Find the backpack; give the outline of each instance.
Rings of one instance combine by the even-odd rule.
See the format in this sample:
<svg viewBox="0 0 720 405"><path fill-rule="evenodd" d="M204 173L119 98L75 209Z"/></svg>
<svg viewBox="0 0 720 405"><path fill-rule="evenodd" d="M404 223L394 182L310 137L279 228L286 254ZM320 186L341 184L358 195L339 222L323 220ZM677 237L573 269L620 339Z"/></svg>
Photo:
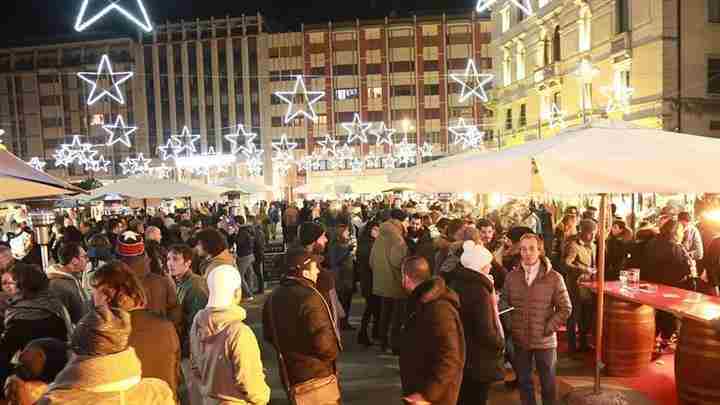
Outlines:
<svg viewBox="0 0 720 405"><path fill-rule="evenodd" d="M280 220L279 210L275 208L272 208L269 214L270 221L273 223L277 223L281 221Z"/></svg>

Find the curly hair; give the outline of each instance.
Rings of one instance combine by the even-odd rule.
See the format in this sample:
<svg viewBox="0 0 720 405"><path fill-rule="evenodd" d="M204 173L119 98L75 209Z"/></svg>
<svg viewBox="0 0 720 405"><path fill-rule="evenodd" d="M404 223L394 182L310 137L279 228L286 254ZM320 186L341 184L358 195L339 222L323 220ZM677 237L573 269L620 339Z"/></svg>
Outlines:
<svg viewBox="0 0 720 405"><path fill-rule="evenodd" d="M100 290L106 294L108 298L108 306L115 307L128 311L138 308L142 308L146 306L147 302L147 297L141 282L138 278L126 264L120 261L111 261L98 269L90 275L89 283L92 288Z"/></svg>

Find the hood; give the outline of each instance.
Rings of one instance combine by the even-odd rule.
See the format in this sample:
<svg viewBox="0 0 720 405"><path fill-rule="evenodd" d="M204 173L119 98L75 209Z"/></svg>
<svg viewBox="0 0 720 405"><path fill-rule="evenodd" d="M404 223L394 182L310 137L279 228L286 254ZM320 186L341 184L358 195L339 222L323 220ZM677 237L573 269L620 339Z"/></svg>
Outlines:
<svg viewBox="0 0 720 405"><path fill-rule="evenodd" d="M6 323L14 319L35 321L46 319L52 314L65 321L67 329L70 332L70 321L68 313L61 301L46 290L42 292L33 298L29 299L20 298L13 301L10 307L7 308L5 315L5 321Z"/></svg>
<svg viewBox="0 0 720 405"><path fill-rule="evenodd" d="M74 356L66 366L57 376L55 380L50 386L50 390L79 389L96 393L107 392L120 392L127 391L141 382L141 364L133 348L129 348L124 351L115 354L102 356Z"/></svg>
<svg viewBox="0 0 720 405"><path fill-rule="evenodd" d="M490 276L480 272L460 266L453 274L453 279L457 280L458 284L463 285L467 285L472 282L476 282L479 281L488 291L492 292L494 289L494 284Z"/></svg>
<svg viewBox="0 0 720 405"><path fill-rule="evenodd" d="M434 277L419 285L413 292L411 296L411 300L423 304L438 300L445 300L451 303L456 308L459 310L460 306L460 301L458 295L453 291L448 288L443 278L439 277Z"/></svg>
<svg viewBox="0 0 720 405"><path fill-rule="evenodd" d="M405 233L404 228L401 222L394 219L390 219L380 225L379 230L379 236L384 236L386 237L394 234L403 239Z"/></svg>
<svg viewBox="0 0 720 405"><path fill-rule="evenodd" d="M145 254L138 256L121 256L117 259L129 266L135 275L142 279L150 272L150 265L149 260Z"/></svg>
<svg viewBox="0 0 720 405"><path fill-rule="evenodd" d="M195 322L195 327L203 343L210 343L230 325L237 322L244 321L247 316L246 310L239 306L235 305L234 306L223 308L207 308L201 311L196 315Z"/></svg>
<svg viewBox="0 0 720 405"><path fill-rule="evenodd" d="M46 273L49 279L56 279L61 278L69 280L78 283L79 281L73 274L65 272L62 267L50 266Z"/></svg>
<svg viewBox="0 0 720 405"><path fill-rule="evenodd" d="M227 249L222 252L216 256L209 259L208 262L211 266L229 265L235 266L235 260L234 256Z"/></svg>

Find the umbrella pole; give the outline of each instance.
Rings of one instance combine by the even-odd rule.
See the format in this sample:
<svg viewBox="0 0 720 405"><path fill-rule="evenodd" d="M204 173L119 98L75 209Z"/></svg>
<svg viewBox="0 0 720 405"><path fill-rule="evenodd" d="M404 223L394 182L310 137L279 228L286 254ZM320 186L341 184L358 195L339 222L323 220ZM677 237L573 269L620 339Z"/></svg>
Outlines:
<svg viewBox="0 0 720 405"><path fill-rule="evenodd" d="M596 326L595 375L594 394L600 395L600 377L601 371L604 366L602 362L603 321L604 311L605 268L605 262L606 240L605 236L608 213L608 194L601 194L601 201L598 236L600 236L598 243L597 262L597 307Z"/></svg>

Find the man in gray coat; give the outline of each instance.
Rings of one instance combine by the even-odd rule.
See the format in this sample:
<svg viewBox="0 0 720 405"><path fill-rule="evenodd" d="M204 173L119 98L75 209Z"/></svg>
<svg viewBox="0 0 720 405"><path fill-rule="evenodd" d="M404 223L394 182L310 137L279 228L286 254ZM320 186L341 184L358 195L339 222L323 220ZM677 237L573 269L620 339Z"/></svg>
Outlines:
<svg viewBox="0 0 720 405"><path fill-rule="evenodd" d="M515 308L511 313L511 332L515 353L515 368L518 375L522 405L536 405L534 386L532 375L533 359L537 368L540 378L542 393L542 404L547 405L554 405L557 399L556 384L557 341L556 332L567 319L572 311L572 307L567 289L561 275L552 269L550 262L544 255L544 240L535 234L526 234L520 240L521 265L509 273L504 286L503 299L507 301L508 305Z"/></svg>

